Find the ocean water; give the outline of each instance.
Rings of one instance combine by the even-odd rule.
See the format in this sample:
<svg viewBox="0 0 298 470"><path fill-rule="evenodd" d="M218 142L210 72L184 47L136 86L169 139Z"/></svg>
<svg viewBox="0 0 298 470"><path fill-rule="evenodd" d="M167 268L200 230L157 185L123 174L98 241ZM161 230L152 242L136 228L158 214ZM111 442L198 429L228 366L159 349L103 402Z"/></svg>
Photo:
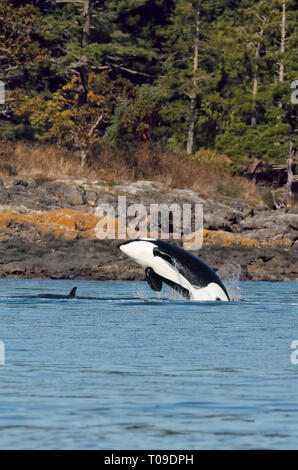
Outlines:
<svg viewBox="0 0 298 470"><path fill-rule="evenodd" d="M230 285L234 302L192 302L179 299L168 290L155 294L144 282L115 282L0 279L0 339L5 344L5 364L0 366L0 449L298 449L298 366L292 342L298 339L298 283L242 282ZM43 293L68 293L75 284L79 299L44 299L33 297Z"/></svg>

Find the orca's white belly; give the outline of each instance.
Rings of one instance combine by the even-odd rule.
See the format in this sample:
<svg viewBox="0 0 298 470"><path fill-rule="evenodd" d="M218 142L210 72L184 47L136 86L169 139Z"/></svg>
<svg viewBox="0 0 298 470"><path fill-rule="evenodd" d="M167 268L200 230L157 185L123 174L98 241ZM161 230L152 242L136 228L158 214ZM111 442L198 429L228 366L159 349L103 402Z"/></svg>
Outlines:
<svg viewBox="0 0 298 470"><path fill-rule="evenodd" d="M221 288L220 286L215 283L211 283L206 286L207 287L200 288L196 288L192 286L190 293L191 300L195 300L206 301L211 300L213 301L218 300L225 301L229 301L225 293Z"/></svg>

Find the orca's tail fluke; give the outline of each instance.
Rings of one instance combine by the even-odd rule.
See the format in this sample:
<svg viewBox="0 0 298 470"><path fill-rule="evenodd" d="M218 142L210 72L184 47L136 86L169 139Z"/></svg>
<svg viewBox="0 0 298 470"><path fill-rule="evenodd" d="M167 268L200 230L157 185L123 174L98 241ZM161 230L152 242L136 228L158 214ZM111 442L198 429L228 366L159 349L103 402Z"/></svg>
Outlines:
<svg viewBox="0 0 298 470"><path fill-rule="evenodd" d="M76 293L77 287L73 287L68 296L70 298L74 298L76 297Z"/></svg>

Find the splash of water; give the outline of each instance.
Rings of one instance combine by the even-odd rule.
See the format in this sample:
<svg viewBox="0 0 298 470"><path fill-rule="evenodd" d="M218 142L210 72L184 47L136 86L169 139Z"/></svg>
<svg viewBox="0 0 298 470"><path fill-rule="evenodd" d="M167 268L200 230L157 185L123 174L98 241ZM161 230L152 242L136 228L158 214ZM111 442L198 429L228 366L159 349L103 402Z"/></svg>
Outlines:
<svg viewBox="0 0 298 470"><path fill-rule="evenodd" d="M149 300L150 296L149 297L148 287L146 282L142 282L144 283L140 283L134 284L133 290L136 297L137 298L144 300Z"/></svg>
<svg viewBox="0 0 298 470"><path fill-rule="evenodd" d="M231 301L239 301L243 299L239 283L241 271L241 266L230 262L223 265L218 269L217 274L222 281L228 292Z"/></svg>

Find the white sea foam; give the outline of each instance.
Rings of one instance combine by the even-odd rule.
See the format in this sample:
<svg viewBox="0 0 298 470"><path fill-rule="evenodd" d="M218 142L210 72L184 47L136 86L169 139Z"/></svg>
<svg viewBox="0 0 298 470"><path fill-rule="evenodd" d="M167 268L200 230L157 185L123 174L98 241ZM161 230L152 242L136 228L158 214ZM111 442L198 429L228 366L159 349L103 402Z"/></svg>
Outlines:
<svg viewBox="0 0 298 470"><path fill-rule="evenodd" d="M241 272L241 267L239 264L227 263L223 265L217 272L218 277L221 279L228 292L231 301L238 301L243 300L242 294L239 285L240 276Z"/></svg>

